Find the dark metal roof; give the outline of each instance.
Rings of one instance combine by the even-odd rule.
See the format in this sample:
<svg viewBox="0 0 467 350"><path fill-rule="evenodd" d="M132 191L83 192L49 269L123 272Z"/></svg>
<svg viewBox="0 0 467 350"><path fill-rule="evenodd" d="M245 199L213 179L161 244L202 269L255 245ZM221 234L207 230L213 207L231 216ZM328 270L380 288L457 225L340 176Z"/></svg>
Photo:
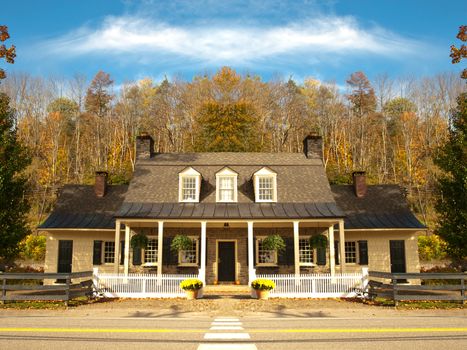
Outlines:
<svg viewBox="0 0 467 350"><path fill-rule="evenodd" d="M367 194L362 199L356 196L352 185L332 185L331 189L337 204L342 208L345 214L345 229L388 229L393 228L422 229L426 228L415 216L410 209L400 187L396 185L376 185L368 186Z"/></svg>
<svg viewBox="0 0 467 350"><path fill-rule="evenodd" d="M49 229L71 228L86 229L115 229L115 213L120 207L123 202L124 196L128 188L128 185L108 185L105 197L97 197L94 192L94 186L80 185L65 185L60 192L57 202L53 211L43 224L37 228L44 230Z"/></svg>
<svg viewBox="0 0 467 350"><path fill-rule="evenodd" d="M115 216L121 218L140 218L163 219L268 219L299 219L332 218L340 218L344 217L344 213L339 209L335 203L237 203L233 204L219 203L155 203L151 204L137 203L131 203L125 202Z"/></svg>

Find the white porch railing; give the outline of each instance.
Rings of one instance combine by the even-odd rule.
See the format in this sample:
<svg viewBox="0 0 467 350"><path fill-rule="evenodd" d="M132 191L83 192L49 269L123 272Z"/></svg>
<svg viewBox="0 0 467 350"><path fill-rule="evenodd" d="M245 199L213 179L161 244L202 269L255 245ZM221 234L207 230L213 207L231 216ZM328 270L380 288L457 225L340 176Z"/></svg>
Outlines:
<svg viewBox="0 0 467 350"><path fill-rule="evenodd" d="M185 292L178 286L183 280L191 278L198 278L197 274L172 275L166 274L159 276L156 274L130 274L127 276L120 274L103 274L94 271L94 285L98 293L104 297L113 298L121 297L126 298L166 298L185 297Z"/></svg>
<svg viewBox="0 0 467 350"><path fill-rule="evenodd" d="M296 276L293 274L258 274L257 278L269 279L275 282L276 288L270 292L270 297L295 298L312 298L347 297L356 297L366 286L367 275L363 273L347 273L345 274L336 274L334 277L329 274L313 274Z"/></svg>

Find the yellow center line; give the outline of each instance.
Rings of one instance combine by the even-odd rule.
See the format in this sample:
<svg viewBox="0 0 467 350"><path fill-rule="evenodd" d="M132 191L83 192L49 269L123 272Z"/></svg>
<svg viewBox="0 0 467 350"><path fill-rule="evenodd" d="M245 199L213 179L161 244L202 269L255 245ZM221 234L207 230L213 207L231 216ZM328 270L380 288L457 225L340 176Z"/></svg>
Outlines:
<svg viewBox="0 0 467 350"><path fill-rule="evenodd" d="M467 327L436 327L432 328L363 328L327 329L323 328L309 329L258 329L248 330L249 333L402 333L425 332L467 332ZM100 329L94 328L48 328L42 327L38 328L34 327L0 327L0 332L53 332L88 333L205 333L206 329L126 329L104 328Z"/></svg>

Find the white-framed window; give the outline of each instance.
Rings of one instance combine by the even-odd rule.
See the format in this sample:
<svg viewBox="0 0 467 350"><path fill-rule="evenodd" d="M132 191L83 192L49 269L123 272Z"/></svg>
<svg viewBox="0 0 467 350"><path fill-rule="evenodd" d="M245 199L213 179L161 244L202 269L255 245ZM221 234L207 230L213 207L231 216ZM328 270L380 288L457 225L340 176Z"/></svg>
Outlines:
<svg viewBox="0 0 467 350"><path fill-rule="evenodd" d="M356 242L354 241L347 241L349 242L345 242L345 263L357 263L357 253Z"/></svg>
<svg viewBox="0 0 467 350"><path fill-rule="evenodd" d="M300 265L305 266L314 266L314 250L311 246L310 241L310 237L304 237L299 239L299 261Z"/></svg>
<svg viewBox="0 0 467 350"><path fill-rule="evenodd" d="M143 264L147 266L153 265L157 265L158 259L158 241L157 237L148 237L148 241L147 245L144 249L144 255Z"/></svg>
<svg viewBox="0 0 467 350"><path fill-rule="evenodd" d="M253 175L254 181L255 196L256 202L277 202L277 174L269 169L265 167L258 171Z"/></svg>
<svg viewBox="0 0 467 350"><path fill-rule="evenodd" d="M194 169L190 167L179 173L179 202L199 202L199 198L201 179L201 174Z"/></svg>
<svg viewBox="0 0 467 350"><path fill-rule="evenodd" d="M237 173L226 167L220 171L216 175L216 202L237 202Z"/></svg>
<svg viewBox="0 0 467 350"><path fill-rule="evenodd" d="M115 253L115 242L111 241L106 241L104 242L103 257L103 262L106 263L114 263Z"/></svg>
<svg viewBox="0 0 467 350"><path fill-rule="evenodd" d="M261 266L277 266L277 251L273 250L266 250L263 248L262 241L265 237L257 237L256 242L256 265Z"/></svg>
<svg viewBox="0 0 467 350"><path fill-rule="evenodd" d="M186 250L181 250L180 249L178 258L179 264L179 265L184 266L197 266L198 264L198 246L199 242L197 238L195 237L190 237L192 240L192 246L190 249Z"/></svg>

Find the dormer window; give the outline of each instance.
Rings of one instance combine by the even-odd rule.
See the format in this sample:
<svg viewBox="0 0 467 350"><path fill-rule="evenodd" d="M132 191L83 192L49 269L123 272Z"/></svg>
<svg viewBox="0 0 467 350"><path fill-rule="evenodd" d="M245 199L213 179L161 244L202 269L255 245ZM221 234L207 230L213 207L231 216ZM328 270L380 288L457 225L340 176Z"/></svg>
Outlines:
<svg viewBox="0 0 467 350"><path fill-rule="evenodd" d="M199 198L201 179L201 173L190 167L179 173L179 202L199 202Z"/></svg>
<svg viewBox="0 0 467 350"><path fill-rule="evenodd" d="M226 167L220 171L216 175L216 202L237 202L237 178L238 174L234 171Z"/></svg>
<svg viewBox="0 0 467 350"><path fill-rule="evenodd" d="M277 174L268 168L264 167L258 171L253 175L256 202L277 202Z"/></svg>

